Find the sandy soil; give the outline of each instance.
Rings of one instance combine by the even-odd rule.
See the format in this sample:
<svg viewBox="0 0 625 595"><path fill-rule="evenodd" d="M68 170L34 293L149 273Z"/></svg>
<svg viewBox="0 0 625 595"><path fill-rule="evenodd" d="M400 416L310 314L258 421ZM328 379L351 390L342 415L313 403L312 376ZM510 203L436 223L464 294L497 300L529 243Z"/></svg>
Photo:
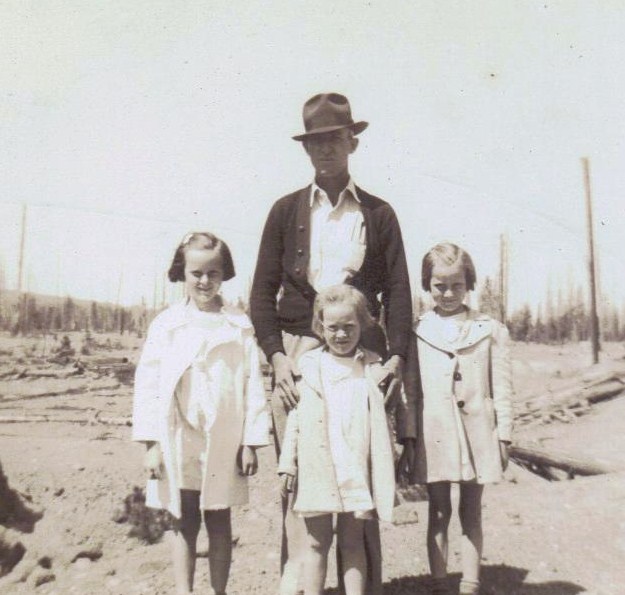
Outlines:
<svg viewBox="0 0 625 595"><path fill-rule="evenodd" d="M167 539L150 546L129 535L129 525L113 521L125 497L143 483L142 447L130 442L130 427L101 423L107 420L122 420L130 416L131 388L112 377L82 376L65 379L0 379L0 419L46 415L49 422L0 423L0 461L10 484L31 513L20 512L20 520L0 524L0 544L22 544L25 552L20 563L0 580L0 593L83 594L162 594L174 592ZM572 423L536 424L518 429L517 439L584 456L593 456L623 469L611 474L550 483L512 464L506 482L487 488L484 500L485 544L483 566L484 594L573 595L579 593L614 595L625 593L625 499L625 397L593 406L591 411ZM234 512L235 550L229 594L252 593L271 595L277 592L279 556L280 512L273 451L269 447L260 453L260 473L251 481L251 504ZM427 565L425 546L427 502L404 502L397 511L398 524L382 525L385 594L426 593ZM589 360L587 345L556 347L517 345L515 349L515 376L519 401L574 378ZM450 572L459 581L458 523L455 519L451 532ZM0 341L0 371L8 369L20 354L6 354L16 346L6 337ZM209 593L207 561L198 559L196 593ZM137 358L139 341L127 339L114 354ZM608 345L602 357L620 361L625 354L623 345ZM0 575L4 573L7 551L0 545ZM206 537L200 535L200 555L207 550ZM63 394L41 396L47 390ZM330 572L330 593L335 582Z"/></svg>

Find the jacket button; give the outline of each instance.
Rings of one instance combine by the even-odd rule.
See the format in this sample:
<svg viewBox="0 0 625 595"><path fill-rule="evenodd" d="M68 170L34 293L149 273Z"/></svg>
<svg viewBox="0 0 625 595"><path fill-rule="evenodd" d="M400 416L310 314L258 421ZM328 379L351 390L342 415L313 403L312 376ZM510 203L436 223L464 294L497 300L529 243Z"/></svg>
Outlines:
<svg viewBox="0 0 625 595"><path fill-rule="evenodd" d="M300 225L298 229L299 229L300 232L303 232L305 229L304 225Z"/></svg>
<svg viewBox="0 0 625 595"><path fill-rule="evenodd" d="M452 359L454 358L454 354L449 352L447 353L449 358Z"/></svg>
<svg viewBox="0 0 625 595"><path fill-rule="evenodd" d="M301 269L300 268L296 268L295 271L295 273L299 275L301 273Z"/></svg>
<svg viewBox="0 0 625 595"><path fill-rule="evenodd" d="M297 252L297 254L301 256L301 255L305 254L304 253L303 249L298 249Z"/></svg>
<svg viewBox="0 0 625 595"><path fill-rule="evenodd" d="M462 409L464 407L465 403L465 401L464 400L461 400L457 401L457 406Z"/></svg>
<svg viewBox="0 0 625 595"><path fill-rule="evenodd" d="M456 371L455 370L453 377L454 381L460 381L462 380L462 376L460 372Z"/></svg>

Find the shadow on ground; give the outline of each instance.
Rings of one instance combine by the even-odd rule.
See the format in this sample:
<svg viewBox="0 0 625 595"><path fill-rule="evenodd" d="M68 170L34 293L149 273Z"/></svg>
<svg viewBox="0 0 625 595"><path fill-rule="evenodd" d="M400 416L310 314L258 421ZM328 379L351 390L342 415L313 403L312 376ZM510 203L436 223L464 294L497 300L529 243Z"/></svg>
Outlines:
<svg viewBox="0 0 625 595"><path fill-rule="evenodd" d="M12 528L24 533L32 533L37 522L44 515L40 512L32 510L27 503L27 497L14 490L10 487L8 479L4 473L0 463L0 525L7 528Z"/></svg>
<svg viewBox="0 0 625 595"><path fill-rule="evenodd" d="M540 583L525 584L524 581L529 571L525 569L504 565L482 566L481 575L482 588L480 592L484 595L575 595L587 591L583 586L564 581L551 581ZM404 577L392 580L384 584L384 595L428 595L429 576L423 575L415 577ZM450 583L456 594L461 575L456 573L450 576ZM340 595L337 589L326 590L326 595Z"/></svg>

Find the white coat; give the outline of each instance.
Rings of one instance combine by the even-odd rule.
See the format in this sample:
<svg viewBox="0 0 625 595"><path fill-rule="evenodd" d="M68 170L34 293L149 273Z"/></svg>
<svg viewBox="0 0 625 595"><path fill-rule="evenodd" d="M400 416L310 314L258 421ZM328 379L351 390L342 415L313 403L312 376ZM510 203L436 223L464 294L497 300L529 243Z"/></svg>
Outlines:
<svg viewBox="0 0 625 595"><path fill-rule="evenodd" d="M508 331L502 324L486 315L470 310L466 323L469 327L452 347L442 338L434 311L421 317L414 327L404 378L405 393L398 411L398 438L417 438L417 457L415 474L411 479L419 484L441 481L474 481L488 483L500 480L502 475L499 441L510 441L512 428L512 386Z"/></svg>
<svg viewBox="0 0 625 595"><path fill-rule="evenodd" d="M207 370L213 387L217 387L217 416L207 435L207 456L203 473L200 507L204 509L218 509L246 503L248 499L247 479L239 474L236 462L238 451L241 445L263 446L269 443L269 423L258 351L250 322L246 315L223 308L222 314L227 322L207 340L205 332L192 324L190 307L185 301L172 306L158 315L151 324L136 372L133 411L133 440L159 442L163 456L164 472L155 489L148 489L148 506L167 509L176 517L180 517L180 495L176 470L177 455L174 437L174 392L181 377L197 355L202 346L206 344Z"/></svg>
<svg viewBox="0 0 625 595"><path fill-rule="evenodd" d="M321 379L321 357L324 347L320 347L304 354L299 360L301 379L297 382L300 398L298 406L289 413L278 472L297 475L298 488L293 508L296 512L344 512L331 454L327 427L326 402L324 398ZM373 501L378 517L385 521L391 521L395 498L394 454L384 404L384 398L378 387L378 381L385 375L379 356L370 351L362 349L369 399L371 482Z"/></svg>

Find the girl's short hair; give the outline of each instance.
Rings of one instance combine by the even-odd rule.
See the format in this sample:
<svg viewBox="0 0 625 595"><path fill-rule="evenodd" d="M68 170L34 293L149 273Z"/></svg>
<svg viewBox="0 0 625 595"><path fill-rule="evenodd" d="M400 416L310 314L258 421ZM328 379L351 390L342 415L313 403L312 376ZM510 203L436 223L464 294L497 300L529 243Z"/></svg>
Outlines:
<svg viewBox="0 0 625 595"><path fill-rule="evenodd" d="M315 334L323 339L323 312L325 307L334 304L346 304L351 305L354 309L362 330L369 328L375 324L375 320L370 314L366 298L358 289L346 284L342 284L328 287L322 290L318 293L315 299L313 308L312 329Z"/></svg>
<svg viewBox="0 0 625 595"><path fill-rule="evenodd" d="M422 263L422 270L421 274L422 288L426 291L430 291L430 287L433 269L436 263L440 263L446 266L450 266L460 262L464 271L467 290L474 290L476 281L476 271L472 259L468 253L453 243L444 242L436 245L425 254Z"/></svg>
<svg viewBox="0 0 625 595"><path fill-rule="evenodd" d="M223 281L231 280L235 275L234 265L230 250L227 244L210 232L192 232L186 234L176 250L170 267L168 271L168 277L171 282L184 281L185 253L189 248L212 250L216 250L220 256L223 273Z"/></svg>

